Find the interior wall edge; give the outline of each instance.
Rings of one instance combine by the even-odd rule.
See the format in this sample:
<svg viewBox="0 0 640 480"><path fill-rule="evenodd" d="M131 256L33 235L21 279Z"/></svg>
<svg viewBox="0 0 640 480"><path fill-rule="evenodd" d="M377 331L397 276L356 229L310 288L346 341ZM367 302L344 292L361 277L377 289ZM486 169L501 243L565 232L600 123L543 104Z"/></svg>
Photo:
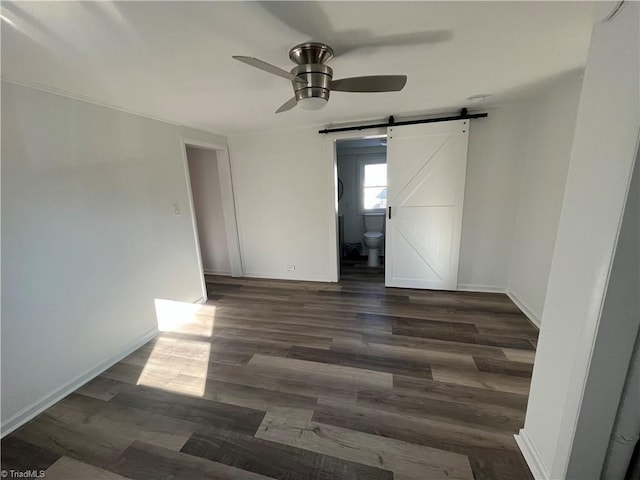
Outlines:
<svg viewBox="0 0 640 480"><path fill-rule="evenodd" d="M154 327L127 345L118 353L106 359L65 385L46 394L25 407L5 421L0 428L1 431L0 438L4 438L7 435L20 427L71 393L101 374L108 369L160 334L158 327Z"/></svg>

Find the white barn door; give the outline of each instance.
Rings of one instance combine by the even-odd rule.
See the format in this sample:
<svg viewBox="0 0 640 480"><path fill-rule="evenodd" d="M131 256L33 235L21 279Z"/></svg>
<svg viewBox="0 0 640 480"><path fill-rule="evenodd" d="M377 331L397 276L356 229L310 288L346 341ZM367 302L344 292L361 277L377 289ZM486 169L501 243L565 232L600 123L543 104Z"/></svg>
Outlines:
<svg viewBox="0 0 640 480"><path fill-rule="evenodd" d="M466 172L469 120L392 127L388 129L387 163L388 177L388 204L385 253L385 286L398 287L449 290L456 290L459 257L464 192Z"/></svg>

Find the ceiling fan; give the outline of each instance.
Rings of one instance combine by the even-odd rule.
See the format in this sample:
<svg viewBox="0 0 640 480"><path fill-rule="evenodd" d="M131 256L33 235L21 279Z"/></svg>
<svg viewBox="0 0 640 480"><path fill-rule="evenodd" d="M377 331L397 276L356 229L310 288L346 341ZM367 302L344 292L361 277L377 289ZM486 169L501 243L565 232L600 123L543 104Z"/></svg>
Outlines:
<svg viewBox="0 0 640 480"><path fill-rule="evenodd" d="M294 89L294 96L282 105L275 113L281 113L292 109L297 105L306 110L317 110L325 106L329 99L330 91L357 92L388 92L399 91L403 89L407 80L406 75L384 75L355 77L333 80L333 69L324 63L334 56L332 48L325 44L317 42L307 42L294 46L289 52L289 57L296 65L290 72L253 57L239 56L232 56L237 60L267 72L287 79L291 81Z"/></svg>

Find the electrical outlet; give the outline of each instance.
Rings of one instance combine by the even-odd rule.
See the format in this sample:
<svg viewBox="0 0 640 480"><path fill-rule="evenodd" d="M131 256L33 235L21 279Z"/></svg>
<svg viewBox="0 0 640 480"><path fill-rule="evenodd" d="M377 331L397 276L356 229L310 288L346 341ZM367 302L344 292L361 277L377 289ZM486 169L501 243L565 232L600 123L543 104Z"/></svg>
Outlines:
<svg viewBox="0 0 640 480"><path fill-rule="evenodd" d="M287 270L288 272L292 272L295 271L295 265L287 265Z"/></svg>
<svg viewBox="0 0 640 480"><path fill-rule="evenodd" d="M181 215L180 204L178 203L173 203L172 205L174 214L175 216L179 216Z"/></svg>

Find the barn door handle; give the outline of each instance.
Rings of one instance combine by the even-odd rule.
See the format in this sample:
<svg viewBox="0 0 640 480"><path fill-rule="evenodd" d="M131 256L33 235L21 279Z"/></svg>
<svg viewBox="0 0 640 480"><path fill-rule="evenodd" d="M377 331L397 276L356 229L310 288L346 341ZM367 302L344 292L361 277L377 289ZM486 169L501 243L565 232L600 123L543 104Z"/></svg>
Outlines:
<svg viewBox="0 0 640 480"><path fill-rule="evenodd" d="M388 209L388 219L391 219L392 215L391 210L391 206L389 206Z"/></svg>

